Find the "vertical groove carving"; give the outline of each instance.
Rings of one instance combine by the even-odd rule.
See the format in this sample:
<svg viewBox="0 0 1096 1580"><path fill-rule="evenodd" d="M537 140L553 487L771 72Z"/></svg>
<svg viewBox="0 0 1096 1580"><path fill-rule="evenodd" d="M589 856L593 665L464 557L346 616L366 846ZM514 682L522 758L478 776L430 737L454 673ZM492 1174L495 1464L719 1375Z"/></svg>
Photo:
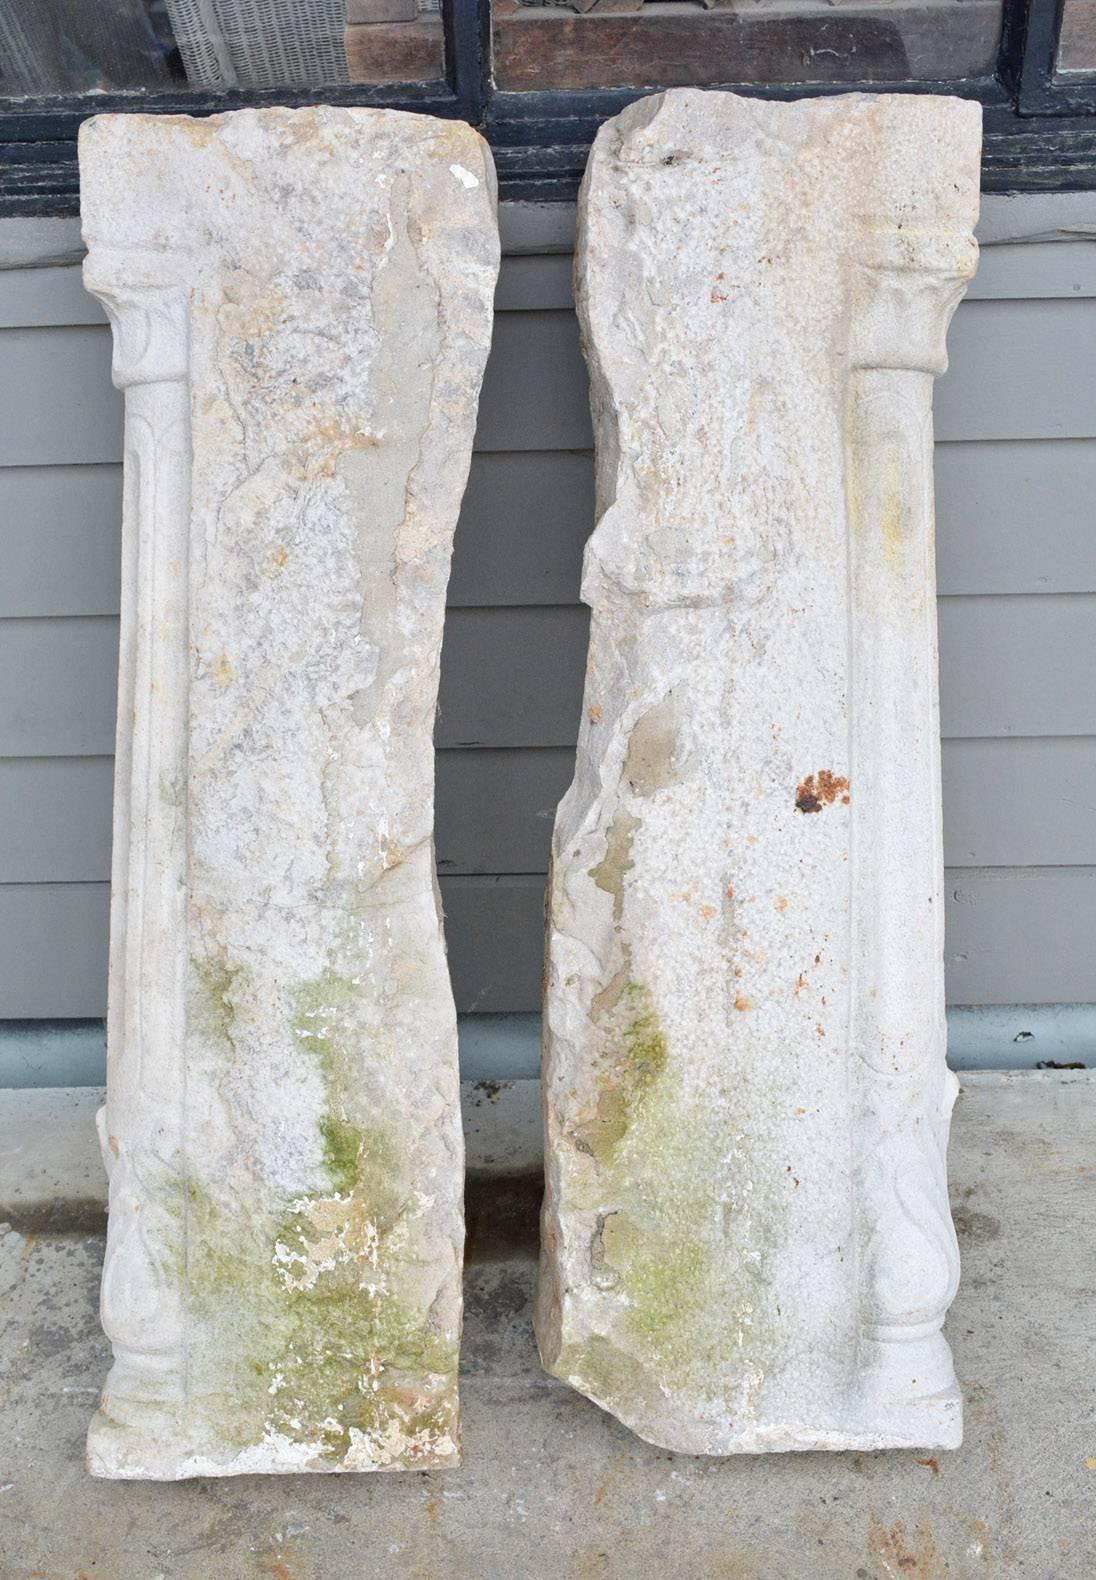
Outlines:
<svg viewBox="0 0 1096 1580"><path fill-rule="evenodd" d="M956 1079L947 1071L943 970L943 862L940 832L940 771L932 465L932 386L946 364L943 336L973 264L914 269L884 257L861 272L848 409L849 570L852 820L851 1045L857 1057L856 1191L859 1219L861 1376L868 1405L895 1404L955 1390L953 1363L940 1329L959 1282L958 1252L947 1198L946 1145Z"/></svg>
<svg viewBox="0 0 1096 1580"><path fill-rule="evenodd" d="M85 282L108 310L114 333L113 381L125 392L125 475L108 1022L108 1099L99 1116L100 1139L110 1182L110 1209L101 1298L102 1324L113 1346L114 1364L104 1392L102 1413L119 1424L134 1420L145 1406L178 1408L185 1398L186 1368L181 1282L171 1275L185 1260L184 1094L185 1089L187 568L190 432L186 358L187 312L181 290L129 289L121 281L141 272L142 258L99 249L89 254Z"/></svg>

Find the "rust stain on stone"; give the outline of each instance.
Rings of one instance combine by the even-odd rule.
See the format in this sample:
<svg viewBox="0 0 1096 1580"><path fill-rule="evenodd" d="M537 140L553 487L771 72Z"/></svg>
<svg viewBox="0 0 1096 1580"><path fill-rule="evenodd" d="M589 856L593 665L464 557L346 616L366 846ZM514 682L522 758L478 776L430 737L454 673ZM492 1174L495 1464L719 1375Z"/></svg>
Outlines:
<svg viewBox="0 0 1096 1580"><path fill-rule="evenodd" d="M912 1536L908 1538L903 1522L899 1520L888 1528L879 1519L873 1518L870 1526L868 1542L871 1557L882 1565L887 1575L917 1577L917 1580L942 1580L947 1567L936 1545L931 1532L925 1524L918 1524Z"/></svg>
<svg viewBox="0 0 1096 1580"><path fill-rule="evenodd" d="M293 1580L293 1572L282 1560L275 1558L271 1558L264 1562L260 1562L258 1569L260 1574L272 1577L272 1580Z"/></svg>
<svg viewBox="0 0 1096 1580"><path fill-rule="evenodd" d="M833 774L829 769L806 775L797 788L795 802L796 809L803 813L817 813L826 805L832 805L839 797L842 805L849 804L849 782L847 778Z"/></svg>

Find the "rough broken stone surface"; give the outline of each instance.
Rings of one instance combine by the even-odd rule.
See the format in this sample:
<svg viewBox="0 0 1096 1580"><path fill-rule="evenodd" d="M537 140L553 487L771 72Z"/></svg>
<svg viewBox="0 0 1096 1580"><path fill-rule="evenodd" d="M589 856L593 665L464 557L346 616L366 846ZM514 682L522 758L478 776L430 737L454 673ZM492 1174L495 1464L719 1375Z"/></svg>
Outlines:
<svg viewBox="0 0 1096 1580"><path fill-rule="evenodd" d="M462 1187L456 1029L433 866L433 722L451 541L469 461L498 261L493 169L483 140L461 123L365 109L249 110L205 120L119 115L86 122L80 140L87 282L114 322L114 381L126 389L124 560L110 987L108 1096L100 1127L110 1177L110 1222L101 1311L116 1357L89 1439L89 1465L97 1475L164 1478L259 1471L417 1469L457 1463Z"/></svg>
<svg viewBox="0 0 1096 1580"><path fill-rule="evenodd" d="M598 134L580 200L576 290L592 384L600 512L583 573L593 626L576 777L557 814L550 895L545 1044L547 1181L537 1325L544 1364L653 1442L690 1453L959 1444L961 1402L941 1325L959 1274L945 1181L946 1137L955 1084L945 1065L931 450L931 380L945 367L945 327L974 267L981 111L960 100L887 94L775 103L680 90L634 104Z"/></svg>

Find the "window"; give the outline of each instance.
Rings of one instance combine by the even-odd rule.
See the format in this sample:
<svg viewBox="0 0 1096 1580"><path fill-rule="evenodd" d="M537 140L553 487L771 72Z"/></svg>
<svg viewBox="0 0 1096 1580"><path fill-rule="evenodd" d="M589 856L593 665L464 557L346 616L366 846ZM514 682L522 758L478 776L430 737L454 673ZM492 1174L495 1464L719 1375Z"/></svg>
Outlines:
<svg viewBox="0 0 1096 1580"><path fill-rule="evenodd" d="M200 92L425 81L443 77L444 54L439 0L33 0L0 0L0 89L5 97L188 89Z"/></svg>
<svg viewBox="0 0 1096 1580"><path fill-rule="evenodd" d="M1056 67L1059 74L1096 74L1096 0L1065 0L1057 56Z"/></svg>
<svg viewBox="0 0 1096 1580"><path fill-rule="evenodd" d="M573 196L596 126L640 93L677 85L717 86L771 96L882 88L959 93L983 103L985 133L984 181L988 190L1096 186L1096 0L0 0L0 213L66 213L78 206L75 142L80 120L101 109L205 113L249 104L322 102L383 105L463 118L482 127L493 145L503 197L537 199Z"/></svg>
<svg viewBox="0 0 1096 1580"><path fill-rule="evenodd" d="M945 3L911 3L905 0L706 0L492 0L494 81L503 89L603 88L751 83L771 85L932 81L992 75L996 62L1002 22L1002 0L949 0Z"/></svg>

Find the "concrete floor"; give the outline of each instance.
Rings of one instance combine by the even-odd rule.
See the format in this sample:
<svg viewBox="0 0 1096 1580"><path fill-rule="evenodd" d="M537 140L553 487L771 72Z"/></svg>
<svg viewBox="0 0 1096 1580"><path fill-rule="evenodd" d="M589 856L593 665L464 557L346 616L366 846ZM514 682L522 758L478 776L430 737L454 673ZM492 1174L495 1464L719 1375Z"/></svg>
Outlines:
<svg viewBox="0 0 1096 1580"><path fill-rule="evenodd" d="M0 1577L4 1580L430 1580L446 1575L477 1580L647 1580L937 1580L942 1577L1096 1580L1096 1198L1096 1083L1090 1076L968 1077L957 1108L952 1155L953 1196L964 1259L963 1283L948 1326L966 1396L967 1442L956 1454L812 1454L702 1461L656 1450L539 1370L528 1321L534 1269L536 1177L529 1172L530 1094L505 1088L476 1093L470 1113L477 1170L469 1191L471 1235L463 1387L465 1466L459 1471L396 1476L245 1478L162 1485L96 1482L83 1471L83 1436L108 1360L95 1312L102 1237L88 1230L88 1200L77 1200L72 1216L55 1180L51 1212L0 1197L17 1226L0 1233ZM498 1141L499 1121L517 1116L519 1141ZM488 1155L506 1166L485 1175Z"/></svg>

